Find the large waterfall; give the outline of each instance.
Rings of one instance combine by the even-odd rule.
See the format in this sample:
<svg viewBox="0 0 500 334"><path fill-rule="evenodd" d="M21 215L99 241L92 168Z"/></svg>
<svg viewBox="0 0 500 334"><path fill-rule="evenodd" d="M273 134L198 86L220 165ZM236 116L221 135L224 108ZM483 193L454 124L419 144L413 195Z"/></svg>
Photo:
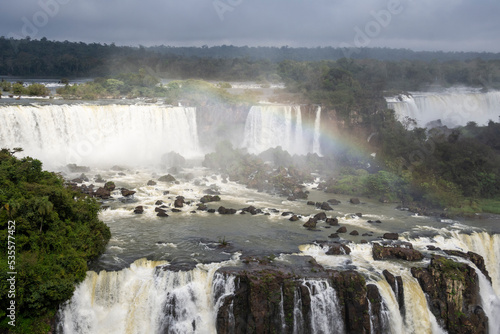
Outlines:
<svg viewBox="0 0 500 334"><path fill-rule="evenodd" d="M198 156L202 154L199 148L195 108L167 107L144 105L98 105L74 104L73 105L11 106L0 107L0 142L3 147L22 147L26 154L40 159L47 165L54 163L64 164L71 163L99 165L128 164L132 165L158 163L163 154L174 151L188 157Z"/></svg>
<svg viewBox="0 0 500 334"><path fill-rule="evenodd" d="M274 148L279 146L291 154L303 155L309 153L314 153L321 154L320 145L321 108L317 108L314 124L314 126L307 126L303 120L304 116L300 106L270 105L254 106L250 109L245 125L244 137L242 146L248 149L250 153L258 154L270 148Z"/></svg>
<svg viewBox="0 0 500 334"><path fill-rule="evenodd" d="M456 90L442 93L413 93L410 95L400 95L394 98L387 99L389 109L394 109L400 120L409 117L417 121L418 126L424 127L428 123L440 119L442 124L450 127L466 125L468 122L473 121L480 125L486 125L490 119L497 122L500 116L500 92L497 91L485 93L471 92Z"/></svg>

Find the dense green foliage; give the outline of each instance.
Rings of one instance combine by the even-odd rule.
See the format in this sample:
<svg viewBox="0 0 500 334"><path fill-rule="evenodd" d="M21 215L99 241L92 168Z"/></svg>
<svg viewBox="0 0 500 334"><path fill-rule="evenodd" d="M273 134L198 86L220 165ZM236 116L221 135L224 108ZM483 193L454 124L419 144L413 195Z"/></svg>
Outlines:
<svg viewBox="0 0 500 334"><path fill-rule="evenodd" d="M374 85L385 86L384 89L397 89L416 90L431 84L451 85L458 84L480 86L494 85L500 83L500 54L489 53L437 52L418 52L402 49L376 48L361 48L354 51L331 47L317 48L257 47L216 46L212 47L176 47L162 46L146 48L142 47L119 47L115 45L49 41L45 38L38 40L25 39L19 40L0 37L0 75L66 77L85 77L112 76L124 73L137 72L142 68L147 69L149 74L162 78L181 79L230 80L279 81L278 64L286 61L296 64L302 64L306 61L312 61L320 66L337 63L339 67L348 71L363 85L367 82Z"/></svg>
<svg viewBox="0 0 500 334"><path fill-rule="evenodd" d="M84 280L87 269L87 262L102 253L110 237L109 228L102 222L98 220L99 205L96 201L65 187L62 178L56 174L42 170L42 165L40 161L30 158L17 159L10 150L2 149L0 153L0 237L0 261L1 265L0 278L0 312L1 318L0 331L4 332L29 333L47 332L48 321L54 315L60 304L71 297L77 283ZM9 326L5 314L9 302L7 278L10 271L16 271L16 328ZM7 268L7 241L9 235L15 237L15 269ZM15 233L8 234L8 221L15 221Z"/></svg>

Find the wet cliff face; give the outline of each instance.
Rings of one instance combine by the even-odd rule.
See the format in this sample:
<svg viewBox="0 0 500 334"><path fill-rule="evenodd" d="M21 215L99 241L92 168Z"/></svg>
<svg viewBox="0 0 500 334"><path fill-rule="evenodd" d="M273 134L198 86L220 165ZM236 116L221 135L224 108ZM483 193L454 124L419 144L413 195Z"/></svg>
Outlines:
<svg viewBox="0 0 500 334"><path fill-rule="evenodd" d="M309 257L297 257L297 263L287 264L281 261L255 260L246 261L243 267L219 269L220 273L228 277L235 277L235 294L225 297L217 315L217 333L310 333L327 332L352 333L383 333L392 332L387 317L387 310L377 286L366 282L365 278L361 273L351 270L342 271L325 269ZM412 268L412 272L428 297L429 307L443 329L451 333L488 333L488 319L480 306L479 281L475 270L466 264L435 255L427 268ZM382 274L393 289L400 308L401 315L405 314L403 291L403 282L399 276L393 276L389 271Z"/></svg>
<svg viewBox="0 0 500 334"><path fill-rule="evenodd" d="M434 256L428 268L412 268L412 273L418 280L424 292L428 295L430 309L444 328L445 327L450 333L487 333L488 319L486 315L480 306L479 285L479 281L478 276L475 270L466 264L456 262L450 259L439 256Z"/></svg>
<svg viewBox="0 0 500 334"><path fill-rule="evenodd" d="M236 289L234 295L227 297L217 315L217 333L312 333L323 332L370 333L370 321L368 291L370 290L372 309L377 311L381 310L381 298L374 286L368 287L363 276L355 271L342 271L326 270L309 257L299 257L300 264L291 266L276 262L268 263L250 262L242 268L221 268L224 275L235 275ZM375 329L372 333L381 333ZM377 325L381 321L376 319Z"/></svg>

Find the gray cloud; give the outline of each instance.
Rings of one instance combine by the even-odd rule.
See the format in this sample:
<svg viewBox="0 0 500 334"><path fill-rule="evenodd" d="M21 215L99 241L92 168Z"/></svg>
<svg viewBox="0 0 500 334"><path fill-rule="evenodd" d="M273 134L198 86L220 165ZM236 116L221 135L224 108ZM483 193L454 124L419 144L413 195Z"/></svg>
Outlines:
<svg viewBox="0 0 500 334"><path fill-rule="evenodd" d="M343 0L171 0L3 0L0 4L0 35L18 37L28 36L38 39L45 36L49 39L109 43L114 42L120 45L217 45L226 44L241 45L338 46L348 44L353 45L361 40L368 46L404 47L420 50L489 51L500 52L500 23L498 19L500 4L497 0L363 0L357 1ZM399 9L388 17L384 16L392 6ZM366 35L365 41L359 36L360 32Z"/></svg>

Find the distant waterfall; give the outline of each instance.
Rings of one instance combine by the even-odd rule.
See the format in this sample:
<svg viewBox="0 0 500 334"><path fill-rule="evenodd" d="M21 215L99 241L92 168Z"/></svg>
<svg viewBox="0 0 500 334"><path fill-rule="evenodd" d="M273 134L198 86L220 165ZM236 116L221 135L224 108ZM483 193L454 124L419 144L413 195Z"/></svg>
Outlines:
<svg viewBox="0 0 500 334"><path fill-rule="evenodd" d="M46 163L57 165L72 163L89 165L96 164L123 164L140 165L159 163L162 154L174 151L186 157L200 156L196 118L196 110L192 108L155 106L151 105L96 105L75 104L71 105L13 106L0 107L0 147L22 147L26 154L40 159Z"/></svg>
<svg viewBox="0 0 500 334"><path fill-rule="evenodd" d="M442 124L450 127L466 125L469 121L473 121L481 125L487 124L489 120L498 121L500 114L500 92L477 93L456 91L442 93L415 93L412 95L400 95L394 98L387 98L389 108L394 109L400 120L409 117L415 119L420 127L424 127L427 123L440 119Z"/></svg>
<svg viewBox="0 0 500 334"><path fill-rule="evenodd" d="M258 154L270 148L274 148L279 146L291 154L296 154L303 155L309 153L316 153L320 154L320 109L318 110L314 127L311 131L307 131L308 127L303 122L304 117L299 106L270 105L272 106L253 106L250 110L246 120L242 147L247 148L250 153Z"/></svg>
<svg viewBox="0 0 500 334"><path fill-rule="evenodd" d="M158 267L162 262L138 260L127 269L117 272L89 272L85 281L77 287L73 297L60 311L61 321L58 328L59 333L99 334L144 333L216 333L216 315L222 299L234 292L234 280L214 273L223 264L201 265L190 271L171 271Z"/></svg>
<svg viewBox="0 0 500 334"><path fill-rule="evenodd" d="M314 125L314 131L313 146L312 151L320 156L321 156L320 142L321 120L321 108L319 105L317 108L315 120Z"/></svg>

